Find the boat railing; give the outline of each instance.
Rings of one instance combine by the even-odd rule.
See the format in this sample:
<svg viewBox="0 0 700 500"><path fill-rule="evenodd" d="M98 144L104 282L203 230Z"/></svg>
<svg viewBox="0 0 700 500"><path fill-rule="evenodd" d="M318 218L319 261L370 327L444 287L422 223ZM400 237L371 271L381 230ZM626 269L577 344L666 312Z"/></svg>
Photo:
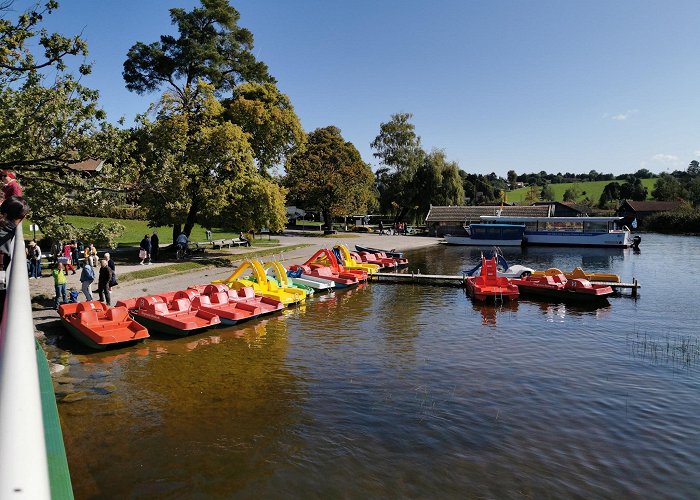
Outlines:
<svg viewBox="0 0 700 500"><path fill-rule="evenodd" d="M45 437L40 384L34 333L24 241L21 224L16 229L11 263L6 273L6 294L2 319L0 326L0 499L13 498L51 498L49 472Z"/></svg>

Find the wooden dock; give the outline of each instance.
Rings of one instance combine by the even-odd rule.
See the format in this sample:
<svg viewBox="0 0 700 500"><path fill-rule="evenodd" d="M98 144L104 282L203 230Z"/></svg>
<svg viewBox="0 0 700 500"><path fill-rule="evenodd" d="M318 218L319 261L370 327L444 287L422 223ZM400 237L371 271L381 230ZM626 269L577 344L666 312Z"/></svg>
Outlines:
<svg viewBox="0 0 700 500"><path fill-rule="evenodd" d="M465 277L462 275L432 275L417 273L376 273L368 275L370 281L389 283L417 283L433 285L452 286L465 286ZM632 297L636 297L641 286L635 277L632 283L591 281L592 284L611 286L615 291L626 289L631 290Z"/></svg>
<svg viewBox="0 0 700 500"><path fill-rule="evenodd" d="M400 283L418 283L434 285L453 286L464 286L465 280L464 276L460 275L430 275L418 273L375 273L369 275L370 281Z"/></svg>
<svg viewBox="0 0 700 500"><path fill-rule="evenodd" d="M631 291L632 297L637 297L638 290L641 286L636 278L634 278L632 283L613 282L595 281L591 281L591 284L604 285L612 287L616 291L623 289L630 289Z"/></svg>

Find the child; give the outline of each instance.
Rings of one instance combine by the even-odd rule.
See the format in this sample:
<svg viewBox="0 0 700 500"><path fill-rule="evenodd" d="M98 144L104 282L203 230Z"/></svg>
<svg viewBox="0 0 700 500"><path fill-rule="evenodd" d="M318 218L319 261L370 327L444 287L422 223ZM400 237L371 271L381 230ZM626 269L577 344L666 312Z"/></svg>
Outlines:
<svg viewBox="0 0 700 500"><path fill-rule="evenodd" d="M64 273L64 267L62 263L58 263L55 269L53 269L52 273L54 280L56 297L55 295L55 309L58 310L61 296L64 304L66 302L66 285L67 281L66 276Z"/></svg>

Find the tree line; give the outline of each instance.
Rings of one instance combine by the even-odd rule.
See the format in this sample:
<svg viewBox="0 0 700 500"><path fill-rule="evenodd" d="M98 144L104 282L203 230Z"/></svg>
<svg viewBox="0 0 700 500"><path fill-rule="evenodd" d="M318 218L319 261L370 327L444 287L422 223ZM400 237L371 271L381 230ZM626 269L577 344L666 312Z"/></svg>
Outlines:
<svg viewBox="0 0 700 500"><path fill-rule="evenodd" d="M334 124L305 132L289 97L280 91L266 64L255 57L253 33L239 25L240 13L225 0L204 0L192 10L170 8L170 19L177 32L152 41L135 41L123 60L124 85L132 92L155 96L151 105L135 118L133 126L110 123L100 106L99 93L82 85L81 78L92 70L85 61L72 71L69 62L87 58L88 44L80 37L46 32L41 21L59 7L57 0L49 0L11 17L12 0L0 4L0 169L15 169L32 209L32 218L46 234L62 239L75 237L77 230L64 220L64 214L91 211L96 214L118 205L138 205L139 215L154 226L171 226L174 239L181 230L188 235L195 225L246 230L265 228L279 232L286 223L286 204L296 204L308 210L321 212L327 223L339 216L378 211L398 222L423 220L431 205L455 205L499 202L501 193L522 183L533 187L533 195L546 200L551 183L611 179L604 204L620 198L641 196L639 180L655 175L643 169L631 175L615 177L592 170L587 174L518 174L511 169L505 177L466 173L440 149L425 150L408 113L396 113L380 126L371 147L378 166L375 172ZM697 164L686 172L660 175L654 196L698 198ZM90 176L75 170L75 166L88 159L104 160L100 175ZM114 233L115 226L98 226L98 232Z"/></svg>

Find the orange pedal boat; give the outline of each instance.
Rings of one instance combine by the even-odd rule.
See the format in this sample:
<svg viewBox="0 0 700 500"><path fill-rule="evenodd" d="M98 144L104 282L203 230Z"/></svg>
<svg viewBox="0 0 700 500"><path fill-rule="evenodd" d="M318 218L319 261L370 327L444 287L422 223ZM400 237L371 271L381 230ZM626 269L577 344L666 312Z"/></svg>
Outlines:
<svg viewBox="0 0 700 500"><path fill-rule="evenodd" d="M222 290L215 285L208 285L201 293L195 288L179 291L174 295L174 299L187 298L191 303L192 309L206 312L218 315L221 324L229 326L234 325L238 322L256 317L262 314L263 310L254 303L238 300L232 300L227 290ZM222 285L217 285L226 289L228 288Z"/></svg>
<svg viewBox="0 0 700 500"><path fill-rule="evenodd" d="M78 341L94 349L103 350L109 347L121 346L125 344L141 341L149 337L148 330L130 317L127 308L123 307L110 308L104 303L97 301L90 301L86 302L63 304L59 306L59 315L64 326Z"/></svg>
<svg viewBox="0 0 700 500"><path fill-rule="evenodd" d="M492 258L488 259L482 256L481 275L466 277L466 288L469 295L475 299L484 301L489 300L516 300L519 296L519 290L517 286L511 283L509 279L497 275L497 258Z"/></svg>
<svg viewBox="0 0 700 500"><path fill-rule="evenodd" d="M128 311L137 321L153 331L157 331L171 335L184 336L202 331L217 326L221 323L218 314L193 308L190 299L183 297L167 302L162 296L154 295L137 298L135 306Z"/></svg>

